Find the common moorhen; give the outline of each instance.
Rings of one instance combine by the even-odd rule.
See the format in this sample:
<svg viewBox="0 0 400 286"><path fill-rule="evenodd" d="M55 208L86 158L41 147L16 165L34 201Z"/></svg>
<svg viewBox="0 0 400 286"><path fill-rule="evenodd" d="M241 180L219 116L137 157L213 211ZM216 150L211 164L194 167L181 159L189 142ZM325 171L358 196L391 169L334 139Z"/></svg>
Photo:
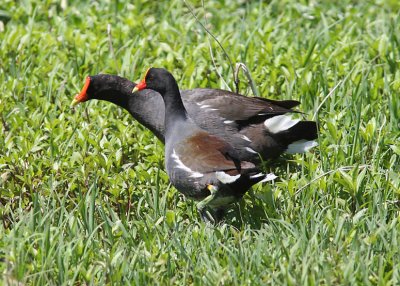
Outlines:
<svg viewBox="0 0 400 286"><path fill-rule="evenodd" d="M150 68L141 82L135 87L134 91L141 90L145 88L154 90L161 94L165 105L165 159L166 169L171 182L178 190L186 196L199 201L197 206L203 219L212 220L206 210L207 206L218 212L227 205L241 198L252 185L261 181L271 180L275 178L274 174L263 175L253 163L240 160L235 148L222 138L211 134L198 126L189 116L183 104L178 86L173 76L166 69Z"/></svg>
<svg viewBox="0 0 400 286"><path fill-rule="evenodd" d="M276 158L284 152L289 153L300 153L308 150L316 145L317 131L316 123L312 121L291 120L290 114L297 112L291 109L300 103L294 100L278 101L257 97L247 97L228 91L216 89L199 88L191 90L185 90L181 92L184 107L189 115L199 127L214 135L218 136L229 142L236 150L239 159L259 164L260 157L264 160ZM153 132L160 140L164 142L164 105L161 97L153 90L145 89L132 94L131 92L135 84L124 78L112 75L101 74L87 77L85 85L79 94L74 98L72 105L92 99L105 100L116 104L124 108L142 124Z"/></svg>

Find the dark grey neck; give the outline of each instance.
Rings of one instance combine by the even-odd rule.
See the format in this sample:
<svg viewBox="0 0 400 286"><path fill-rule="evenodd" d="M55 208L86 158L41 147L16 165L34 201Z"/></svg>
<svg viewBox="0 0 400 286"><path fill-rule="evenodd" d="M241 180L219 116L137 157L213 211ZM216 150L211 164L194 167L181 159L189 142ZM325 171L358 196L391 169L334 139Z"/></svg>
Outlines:
<svg viewBox="0 0 400 286"><path fill-rule="evenodd" d="M168 82L165 92L162 96L164 100L165 106L165 128L167 132L172 128L176 122L182 121L186 121L188 118L187 113L182 101L180 92L177 84L175 80Z"/></svg>
<svg viewBox="0 0 400 286"><path fill-rule="evenodd" d="M165 144L165 126L164 122L165 114L165 108L161 96L157 92L150 90L143 90L131 95L129 99L128 108L125 108L136 120L152 132L161 141Z"/></svg>
<svg viewBox="0 0 400 286"><path fill-rule="evenodd" d="M92 98L111 102L127 110L136 120L155 134L163 143L165 142L164 133L164 105L161 97L157 92L150 90L144 90L134 93L133 95L132 90L134 88L135 84L128 80L117 76L108 76L108 86L100 89Z"/></svg>

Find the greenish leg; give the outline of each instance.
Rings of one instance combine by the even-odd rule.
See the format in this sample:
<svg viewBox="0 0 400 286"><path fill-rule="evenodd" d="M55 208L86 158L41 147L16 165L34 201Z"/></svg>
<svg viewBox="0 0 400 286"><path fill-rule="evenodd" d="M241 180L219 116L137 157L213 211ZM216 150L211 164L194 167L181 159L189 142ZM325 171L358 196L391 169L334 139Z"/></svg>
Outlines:
<svg viewBox="0 0 400 286"><path fill-rule="evenodd" d="M217 193L218 188L212 185L208 185L207 188L210 192L211 194L197 204L197 207L201 216L204 221L208 222L215 223L215 219L212 216L206 209L206 208L210 202L211 203L214 199Z"/></svg>

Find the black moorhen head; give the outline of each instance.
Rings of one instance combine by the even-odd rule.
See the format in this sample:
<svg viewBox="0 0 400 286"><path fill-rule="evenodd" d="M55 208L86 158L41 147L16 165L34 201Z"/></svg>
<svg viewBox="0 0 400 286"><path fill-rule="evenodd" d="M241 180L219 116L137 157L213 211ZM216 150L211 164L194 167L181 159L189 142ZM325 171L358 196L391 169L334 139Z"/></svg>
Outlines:
<svg viewBox="0 0 400 286"><path fill-rule="evenodd" d="M291 100L277 101L256 97L247 97L227 91L216 89L198 88L191 90L185 90L181 92L184 106L187 112L197 125L211 134L218 136L229 142L235 149L240 159L258 164L261 158L264 160L276 158L284 152L289 153L298 153L305 152L317 144L313 140L317 138L317 127L314 121L298 121L290 119L291 114L296 112L291 109L298 105L298 101ZM157 92L139 86L141 90L132 95L131 91L136 84L119 76L102 74L88 77L82 90L73 101L73 105L92 99L98 99L112 102L126 109L136 119L155 134L164 143L164 102Z"/></svg>
<svg viewBox="0 0 400 286"><path fill-rule="evenodd" d="M259 182L275 179L273 174L263 175L253 163L240 160L235 148L222 138L211 134L197 126L187 113L182 101L178 86L173 76L166 69L150 68L141 82L134 88L133 92L146 88L154 90L161 94L165 105L165 159L166 169L171 182L178 190L186 196L199 201L197 205L202 218L206 220L214 221L205 208L209 207L219 213L229 204L241 198L250 187Z"/></svg>
<svg viewBox="0 0 400 286"><path fill-rule="evenodd" d="M93 99L96 99L111 102L125 109L137 120L143 125L150 130L164 143L164 110L160 108L156 108L152 111L152 106L156 106L163 107L163 103L158 93L148 89L148 90L139 91L132 95L132 90L136 85L136 84L124 78L115 75L99 74L100 75L88 76L86 79L85 84L80 93L75 96L71 104L72 107L83 102Z"/></svg>

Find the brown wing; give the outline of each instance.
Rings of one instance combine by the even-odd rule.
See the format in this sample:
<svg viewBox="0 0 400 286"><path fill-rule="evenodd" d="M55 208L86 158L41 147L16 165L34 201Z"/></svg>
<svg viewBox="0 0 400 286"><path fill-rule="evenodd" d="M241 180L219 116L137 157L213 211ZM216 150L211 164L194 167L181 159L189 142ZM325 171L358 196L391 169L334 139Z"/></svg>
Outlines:
<svg viewBox="0 0 400 286"><path fill-rule="evenodd" d="M222 139L216 136L211 135L206 132L198 132L189 137L178 146L176 147L175 152L184 165L188 167L193 171L203 173L203 174L218 171L230 171L237 174L242 172L241 171L255 168L255 165L249 162L240 161L237 159L236 152L232 146Z"/></svg>
<svg viewBox="0 0 400 286"><path fill-rule="evenodd" d="M208 106L209 108L216 109L220 116L228 120L241 121L248 120L253 117L262 116L268 116L277 115L294 112L296 112L290 109L301 103L292 100L284 101L276 101L258 97L248 97L228 91L216 89L195 89L193 90L184 91L182 97L184 101L195 101L200 106Z"/></svg>

